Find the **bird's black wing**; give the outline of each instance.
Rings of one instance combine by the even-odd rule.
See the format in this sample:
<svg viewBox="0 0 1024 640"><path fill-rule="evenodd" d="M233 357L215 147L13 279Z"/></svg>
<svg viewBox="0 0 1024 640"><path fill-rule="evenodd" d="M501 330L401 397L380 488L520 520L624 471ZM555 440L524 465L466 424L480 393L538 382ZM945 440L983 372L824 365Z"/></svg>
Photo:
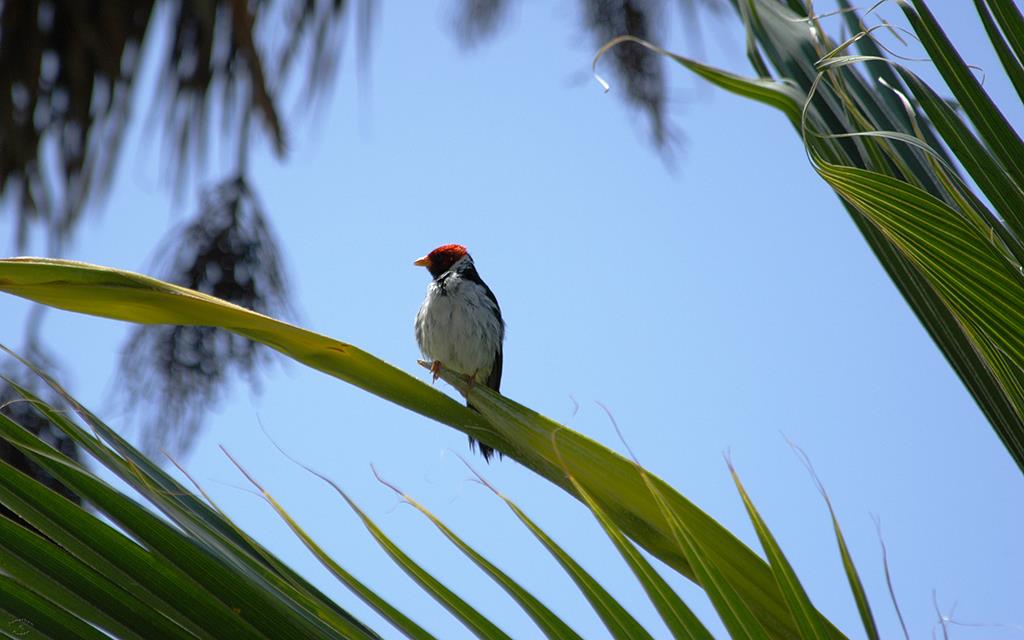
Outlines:
<svg viewBox="0 0 1024 640"><path fill-rule="evenodd" d="M499 342L504 340L505 324L501 314L500 306L495 295L488 285L483 281L475 267L471 264L461 271L461 276L465 279L481 286L484 290L485 294L493 304L499 320L500 326L500 331ZM499 371L498 378L500 381L500 370L501 352L500 345L497 357ZM491 388L497 389L497 386Z"/></svg>
<svg viewBox="0 0 1024 640"><path fill-rule="evenodd" d="M502 359L503 361L502 347L499 345L495 358L494 365L486 381L487 386L497 392L500 388L500 384L502 373Z"/></svg>
<svg viewBox="0 0 1024 640"><path fill-rule="evenodd" d="M468 267L462 271L461 276L483 287L486 295L493 303L500 325L499 342L493 366L485 384L495 391L499 391L502 372L503 357L502 346L504 337L505 325L496 296L480 277L474 266L470 263ZM478 444L480 451L485 461L489 462L495 451L492 447L476 441L473 437L469 436L470 449L474 450ZM467 401L467 405L470 409L477 410L471 404ZM499 458L504 457L499 451Z"/></svg>
<svg viewBox="0 0 1024 640"><path fill-rule="evenodd" d="M500 383L502 372L502 362L503 358L500 344L495 357L494 365L486 381L486 385L495 391L499 391ZM470 435L469 440L471 450L475 450L476 446L479 446L480 452L486 461L489 462L495 451L492 447L478 442ZM467 407L475 411L477 410L467 400ZM504 456L499 451L499 458Z"/></svg>

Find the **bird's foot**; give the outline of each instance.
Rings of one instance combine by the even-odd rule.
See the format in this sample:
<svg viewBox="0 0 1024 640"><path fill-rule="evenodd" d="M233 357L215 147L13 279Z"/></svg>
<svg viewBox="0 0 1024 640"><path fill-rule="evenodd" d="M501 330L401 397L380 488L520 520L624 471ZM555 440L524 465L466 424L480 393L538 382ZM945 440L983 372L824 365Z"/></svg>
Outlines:
<svg viewBox="0 0 1024 640"><path fill-rule="evenodd" d="M431 363L430 369L432 376L433 382L436 382L440 375L440 370L442 363L436 360Z"/></svg>

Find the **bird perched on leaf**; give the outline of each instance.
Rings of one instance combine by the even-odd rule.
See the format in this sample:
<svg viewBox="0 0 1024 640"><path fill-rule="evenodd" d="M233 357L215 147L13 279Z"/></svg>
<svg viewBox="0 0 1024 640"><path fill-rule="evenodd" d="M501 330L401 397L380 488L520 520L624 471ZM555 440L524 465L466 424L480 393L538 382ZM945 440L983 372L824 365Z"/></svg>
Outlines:
<svg viewBox="0 0 1024 640"><path fill-rule="evenodd" d="M468 376L472 382L482 382L495 391L499 390L502 371L502 345L505 327L496 297L479 276L472 258L463 245L449 244L438 247L425 256L415 261L414 265L426 267L433 279L415 320L415 334L420 349L424 356L432 361L431 370L436 381L441 364L448 369ZM495 451L481 442L480 452L488 462ZM470 447L475 449L476 441L470 436Z"/></svg>

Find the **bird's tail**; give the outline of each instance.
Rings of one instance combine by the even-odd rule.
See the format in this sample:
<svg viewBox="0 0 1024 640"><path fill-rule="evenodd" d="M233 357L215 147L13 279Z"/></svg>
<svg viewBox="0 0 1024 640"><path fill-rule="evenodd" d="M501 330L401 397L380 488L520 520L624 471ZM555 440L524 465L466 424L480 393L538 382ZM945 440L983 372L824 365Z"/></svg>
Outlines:
<svg viewBox="0 0 1024 640"><path fill-rule="evenodd" d="M481 455L488 464L495 453L495 449L478 441L471 436L468 437L470 450L476 452L478 446ZM480 412L467 401L467 407L470 409L479 413ZM503 454L498 452L499 461L503 458Z"/></svg>
<svg viewBox="0 0 1024 640"><path fill-rule="evenodd" d="M470 449L475 452L478 446L481 455L482 455L485 461L489 463L492 456L494 455L495 451L492 447L479 442L471 436L468 437ZM499 460L503 456L499 452Z"/></svg>

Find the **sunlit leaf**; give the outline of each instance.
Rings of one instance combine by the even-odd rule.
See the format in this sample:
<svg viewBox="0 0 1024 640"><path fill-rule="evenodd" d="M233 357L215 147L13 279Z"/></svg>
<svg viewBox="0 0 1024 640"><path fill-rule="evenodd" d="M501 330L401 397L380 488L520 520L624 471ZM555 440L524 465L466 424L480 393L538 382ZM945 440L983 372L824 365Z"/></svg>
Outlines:
<svg viewBox="0 0 1024 640"><path fill-rule="evenodd" d="M472 396L476 413L424 383L353 346L322 336L192 291L132 273L69 261L37 259L0 259L0 290L60 308L133 322L199 324L221 327L261 342L294 359L466 433L494 447L573 494L572 488L562 470L560 457L619 527L636 542L688 577L695 577L655 499L631 462L599 444L476 384L470 392L463 378L443 370L444 379ZM734 590L741 594L755 616L774 636L785 637L793 632L792 622L767 564L720 525L661 480L648 476L707 552L722 560L721 566ZM550 434L559 432L559 453L554 450Z"/></svg>

